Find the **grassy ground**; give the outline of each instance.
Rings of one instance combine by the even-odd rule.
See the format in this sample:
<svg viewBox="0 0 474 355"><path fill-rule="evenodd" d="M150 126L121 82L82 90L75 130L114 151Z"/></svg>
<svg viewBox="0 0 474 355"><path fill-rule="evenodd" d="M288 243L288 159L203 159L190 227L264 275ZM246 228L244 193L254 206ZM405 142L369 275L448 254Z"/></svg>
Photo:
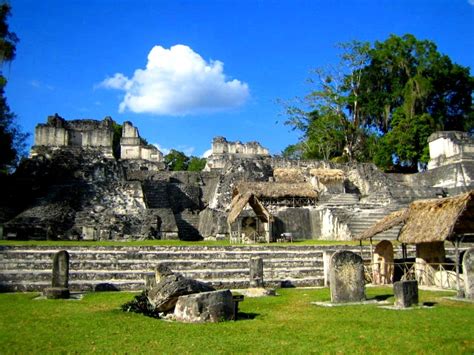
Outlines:
<svg viewBox="0 0 474 355"><path fill-rule="evenodd" d="M248 244L232 244L228 241L209 241L189 242L177 240L159 240L129 241L124 242L116 241L26 241L0 240L0 246L4 245L7 246L232 246L248 246ZM359 241L334 241L312 240L305 240L303 241L296 241L292 243L271 243L270 246L283 246L316 245L348 245L359 246ZM260 243L255 245L265 246L269 244ZM363 245L368 244L368 242L364 242Z"/></svg>
<svg viewBox="0 0 474 355"><path fill-rule="evenodd" d="M91 352L108 353L400 353L424 353L453 354L474 352L474 304L446 300L441 297L452 293L440 293L421 291L421 301L435 303L435 307L405 311L381 309L374 305L352 306L327 308L310 305L311 301L329 301L329 289L278 289L280 296L255 299L246 298L241 304L241 321L214 324L182 324L163 321L119 310L119 306L133 298L132 293L89 293L81 301L53 300L34 300L35 294L0 294L0 353L87 353ZM367 288L368 297L392 295L392 288Z"/></svg>

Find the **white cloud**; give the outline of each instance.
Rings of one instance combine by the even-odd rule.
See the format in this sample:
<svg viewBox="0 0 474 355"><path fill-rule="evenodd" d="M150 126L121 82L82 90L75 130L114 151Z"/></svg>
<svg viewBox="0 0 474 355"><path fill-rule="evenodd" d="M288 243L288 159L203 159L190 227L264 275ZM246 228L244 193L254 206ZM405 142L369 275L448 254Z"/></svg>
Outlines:
<svg viewBox="0 0 474 355"><path fill-rule="evenodd" d="M207 150L202 154L202 158L208 158L212 153L212 148Z"/></svg>
<svg viewBox="0 0 474 355"><path fill-rule="evenodd" d="M473 6L474 6L474 0L468 0L468 3Z"/></svg>
<svg viewBox="0 0 474 355"><path fill-rule="evenodd" d="M116 73L113 77L105 79L103 82L99 84L99 86L107 88L123 90L129 90L131 86L131 82L127 77L120 73Z"/></svg>
<svg viewBox="0 0 474 355"><path fill-rule="evenodd" d="M224 64L218 60L207 62L189 47L184 45L176 45L168 49L158 46L154 46L148 55L148 61L145 69L139 69L135 70L133 77L129 78L121 73L117 73L112 77L107 78L98 85L105 88L122 90L126 93L119 107L119 112L129 111L137 113L149 113L159 115L182 115L225 110L242 105L249 96L249 89L247 84L235 79L231 80L227 79L223 71Z"/></svg>

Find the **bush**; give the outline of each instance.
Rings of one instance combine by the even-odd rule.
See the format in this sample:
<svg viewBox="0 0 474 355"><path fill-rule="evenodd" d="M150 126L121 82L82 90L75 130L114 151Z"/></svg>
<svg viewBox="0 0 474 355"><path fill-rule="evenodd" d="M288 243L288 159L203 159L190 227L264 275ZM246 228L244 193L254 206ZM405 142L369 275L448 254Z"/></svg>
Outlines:
<svg viewBox="0 0 474 355"><path fill-rule="evenodd" d="M142 293L136 296L133 300L122 305L121 308L124 312L131 312L143 314L150 317L156 318L160 318L159 314L151 304L148 299L147 295L147 291L143 291Z"/></svg>

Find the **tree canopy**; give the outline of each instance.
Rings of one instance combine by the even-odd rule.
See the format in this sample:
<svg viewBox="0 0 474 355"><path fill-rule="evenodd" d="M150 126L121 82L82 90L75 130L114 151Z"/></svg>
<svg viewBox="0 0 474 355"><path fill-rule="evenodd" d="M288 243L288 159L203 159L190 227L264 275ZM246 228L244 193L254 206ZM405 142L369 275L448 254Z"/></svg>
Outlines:
<svg viewBox="0 0 474 355"><path fill-rule="evenodd" d="M9 5L5 3L0 5L0 174L8 174L17 163L25 147L24 143L27 135L22 133L15 121L16 115L10 111L5 95L5 88L7 81L3 73L3 64L10 62L15 58L16 50L16 46L18 39L14 32L10 32L7 19L10 14L11 9Z"/></svg>
<svg viewBox="0 0 474 355"><path fill-rule="evenodd" d="M427 163L429 159L427 137L436 130L462 130L470 132L474 131L474 113L472 103L474 79L470 74L469 68L453 63L449 57L438 52L436 45L430 41L417 39L412 35L408 34L401 37L393 35L383 42L368 43L355 41L340 45L340 62L334 66L316 69L309 80L314 89L304 98L298 98L296 103L286 104L287 124L303 133L300 142L285 149L284 155L304 158L337 159L372 161L386 169L408 168L414 170Z"/></svg>
<svg viewBox="0 0 474 355"><path fill-rule="evenodd" d="M183 152L173 149L169 153L164 156L164 161L165 163L171 171L202 171L206 163L206 158L199 158L194 156L188 157Z"/></svg>

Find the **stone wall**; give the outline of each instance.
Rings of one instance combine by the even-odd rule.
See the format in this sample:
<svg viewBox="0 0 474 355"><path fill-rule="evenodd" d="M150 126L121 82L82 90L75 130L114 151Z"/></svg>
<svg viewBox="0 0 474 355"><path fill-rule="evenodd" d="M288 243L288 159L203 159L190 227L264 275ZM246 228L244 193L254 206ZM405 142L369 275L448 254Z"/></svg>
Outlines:
<svg viewBox="0 0 474 355"><path fill-rule="evenodd" d="M428 169L433 169L442 166L463 161L474 161L474 140L467 132L453 131L442 131L433 133L428 139L430 155L430 161L428 165Z"/></svg>
<svg viewBox="0 0 474 355"><path fill-rule="evenodd" d="M268 149L264 148L257 142L253 142L243 143L239 141L233 142L228 141L223 137L214 137L212 144L212 153L207 159L207 163L204 171L210 171L214 169L223 169L227 162L242 158L256 158L269 157L270 155Z"/></svg>
<svg viewBox="0 0 474 355"><path fill-rule="evenodd" d="M113 120L107 116L103 121L91 120L75 120L67 121L56 114L52 116L49 116L46 124L38 124L35 129L35 140L31 152L32 156L36 155L38 151L41 147L46 147L55 149L72 147L75 148L82 148L87 149L91 148L100 150L107 157L112 158L113 136Z"/></svg>
<svg viewBox="0 0 474 355"><path fill-rule="evenodd" d="M124 160L143 160L155 162L163 162L163 154L155 146L151 145L147 145L143 143L139 135L138 129L130 122L124 122L122 129L122 135L120 143L121 149L120 157Z"/></svg>

